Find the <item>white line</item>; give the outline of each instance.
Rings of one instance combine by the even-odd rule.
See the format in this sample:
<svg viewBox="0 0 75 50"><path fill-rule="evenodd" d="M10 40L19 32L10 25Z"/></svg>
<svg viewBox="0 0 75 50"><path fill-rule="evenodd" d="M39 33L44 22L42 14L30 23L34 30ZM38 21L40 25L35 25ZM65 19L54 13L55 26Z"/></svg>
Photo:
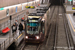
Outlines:
<svg viewBox="0 0 75 50"><path fill-rule="evenodd" d="M62 49L71 49L69 48L74 49L74 47L69 47L71 48L65 47L55 47L53 48Z"/></svg>
<svg viewBox="0 0 75 50"><path fill-rule="evenodd" d="M63 14L58 14L61 15Z"/></svg>

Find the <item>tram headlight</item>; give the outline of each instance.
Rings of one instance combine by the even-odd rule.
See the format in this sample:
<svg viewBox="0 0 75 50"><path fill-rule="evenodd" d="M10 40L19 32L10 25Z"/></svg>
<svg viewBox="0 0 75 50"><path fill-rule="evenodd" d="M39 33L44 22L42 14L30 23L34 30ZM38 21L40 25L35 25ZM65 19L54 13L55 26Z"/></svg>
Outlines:
<svg viewBox="0 0 75 50"><path fill-rule="evenodd" d="M38 36L36 36L36 39L40 39L40 37Z"/></svg>
<svg viewBox="0 0 75 50"><path fill-rule="evenodd" d="M28 36L25 36L26 39L28 39Z"/></svg>

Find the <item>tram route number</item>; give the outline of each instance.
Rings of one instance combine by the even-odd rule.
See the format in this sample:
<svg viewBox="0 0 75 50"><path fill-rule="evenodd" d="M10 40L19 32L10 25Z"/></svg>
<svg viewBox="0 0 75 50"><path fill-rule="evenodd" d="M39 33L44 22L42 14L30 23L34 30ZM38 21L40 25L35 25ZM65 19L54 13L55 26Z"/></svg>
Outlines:
<svg viewBox="0 0 75 50"><path fill-rule="evenodd" d="M70 48L66 47L55 47L53 48L64 49L62 48L67 49L74 49L74 47L68 47Z"/></svg>

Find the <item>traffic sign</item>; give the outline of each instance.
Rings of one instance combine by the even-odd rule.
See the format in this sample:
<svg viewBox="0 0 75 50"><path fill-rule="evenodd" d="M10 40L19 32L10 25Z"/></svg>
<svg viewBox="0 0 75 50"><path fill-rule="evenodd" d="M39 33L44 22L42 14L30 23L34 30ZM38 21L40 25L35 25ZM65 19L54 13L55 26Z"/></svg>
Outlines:
<svg viewBox="0 0 75 50"><path fill-rule="evenodd" d="M29 8L34 9L36 7L34 6L26 6L26 8Z"/></svg>
<svg viewBox="0 0 75 50"><path fill-rule="evenodd" d="M30 8L30 6L26 6L26 8Z"/></svg>
<svg viewBox="0 0 75 50"><path fill-rule="evenodd" d="M36 7L34 6L30 6L31 9L32 7L32 9Z"/></svg>
<svg viewBox="0 0 75 50"><path fill-rule="evenodd" d="M0 8L0 10L4 10L4 8Z"/></svg>
<svg viewBox="0 0 75 50"><path fill-rule="evenodd" d="M73 0L69 0L67 1L71 1Z"/></svg>
<svg viewBox="0 0 75 50"><path fill-rule="evenodd" d="M17 11L17 5L16 7L16 13Z"/></svg>

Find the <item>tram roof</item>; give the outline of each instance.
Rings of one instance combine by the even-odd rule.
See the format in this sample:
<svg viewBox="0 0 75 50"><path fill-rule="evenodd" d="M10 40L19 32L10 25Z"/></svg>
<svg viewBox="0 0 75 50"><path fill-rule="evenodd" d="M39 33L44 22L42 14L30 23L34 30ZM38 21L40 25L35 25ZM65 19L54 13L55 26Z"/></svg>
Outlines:
<svg viewBox="0 0 75 50"><path fill-rule="evenodd" d="M40 18L40 16L28 16L28 18Z"/></svg>

